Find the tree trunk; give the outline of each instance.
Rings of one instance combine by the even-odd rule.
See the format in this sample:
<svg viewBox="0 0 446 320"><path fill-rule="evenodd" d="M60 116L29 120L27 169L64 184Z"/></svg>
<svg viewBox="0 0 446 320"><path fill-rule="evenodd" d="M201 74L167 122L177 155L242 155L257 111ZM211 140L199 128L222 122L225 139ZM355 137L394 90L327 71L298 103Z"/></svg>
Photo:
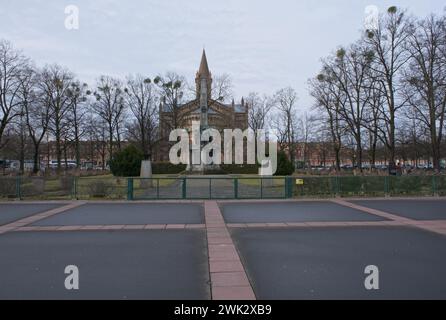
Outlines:
<svg viewBox="0 0 446 320"><path fill-rule="evenodd" d="M111 124L109 126L109 159L111 159L113 154L113 128Z"/></svg>
<svg viewBox="0 0 446 320"><path fill-rule="evenodd" d="M436 173L439 173L441 168L440 167L440 149L439 144L435 143L437 142L432 141L432 147L433 163L433 167Z"/></svg>
<svg viewBox="0 0 446 320"><path fill-rule="evenodd" d="M340 148L336 146L334 149L336 162L336 171L339 172L340 172L341 168L340 153Z"/></svg>
<svg viewBox="0 0 446 320"><path fill-rule="evenodd" d="M39 144L35 143L34 143L34 147L33 162L33 174L37 174L39 170Z"/></svg>

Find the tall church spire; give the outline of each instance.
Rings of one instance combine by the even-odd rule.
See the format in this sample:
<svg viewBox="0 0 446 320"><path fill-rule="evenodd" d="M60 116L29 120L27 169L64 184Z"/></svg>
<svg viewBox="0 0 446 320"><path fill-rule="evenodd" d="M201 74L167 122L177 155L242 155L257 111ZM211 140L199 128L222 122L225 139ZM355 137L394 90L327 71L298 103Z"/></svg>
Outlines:
<svg viewBox="0 0 446 320"><path fill-rule="evenodd" d="M207 95L207 99L211 99L212 77L211 73L209 70L206 54L205 50L203 49L201 60L198 72L197 72L195 81L196 83L196 95L198 99L203 91L205 91Z"/></svg>
<svg viewBox="0 0 446 320"><path fill-rule="evenodd" d="M198 75L201 77L209 78L210 77L210 73L206 56L205 49L203 49L200 66L199 68Z"/></svg>

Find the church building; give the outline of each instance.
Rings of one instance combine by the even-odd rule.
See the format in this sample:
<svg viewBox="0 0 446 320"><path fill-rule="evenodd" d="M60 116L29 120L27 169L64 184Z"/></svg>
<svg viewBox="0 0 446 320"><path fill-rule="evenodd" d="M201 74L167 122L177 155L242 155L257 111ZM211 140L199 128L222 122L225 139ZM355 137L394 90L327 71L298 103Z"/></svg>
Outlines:
<svg viewBox="0 0 446 320"><path fill-rule="evenodd" d="M169 161L169 149L172 144L168 142L170 131L175 128L182 128L186 129L190 132L192 129L192 121L199 121L202 129L211 128L218 129L221 133L225 129L239 129L244 130L248 128L248 105L242 98L240 103L235 103L233 99L229 104L222 103L218 97L213 97L212 86L212 75L209 69L205 51L203 50L199 69L196 74L195 83L196 87L195 92L195 99L179 105L175 108L165 103L160 104L159 116L160 142L158 156L158 161ZM173 124L175 118L176 126Z"/></svg>

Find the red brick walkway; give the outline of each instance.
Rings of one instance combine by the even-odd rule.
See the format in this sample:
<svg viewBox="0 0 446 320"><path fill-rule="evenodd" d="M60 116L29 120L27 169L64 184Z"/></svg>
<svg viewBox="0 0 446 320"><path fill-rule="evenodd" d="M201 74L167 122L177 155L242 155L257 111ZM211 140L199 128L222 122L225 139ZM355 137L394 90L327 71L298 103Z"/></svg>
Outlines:
<svg viewBox="0 0 446 320"><path fill-rule="evenodd" d="M339 199L337 199L332 202L348 207L385 218L392 220L392 222L399 223L403 225L416 227L439 234L446 235L446 220L442 220L424 221L410 219L379 210L374 209L359 205L346 201Z"/></svg>
<svg viewBox="0 0 446 320"><path fill-rule="evenodd" d="M425 230L444 235L446 235L446 220L414 220L383 211L355 204L342 199L336 199L334 200L318 200L321 201L328 201L360 211L387 219L386 221L346 221L324 222L297 222L275 223L237 223L227 224L227 228L309 228L362 227L391 226L408 226L420 228ZM255 203L276 203L279 201L261 200L251 200L244 202ZM297 200L294 199L290 200L284 200L284 202L293 202L318 201L313 199L309 199ZM436 198L430 198L426 199L422 198L422 200L439 200ZM224 203L236 203L233 201L221 201ZM399 198L392 198L392 200L402 200ZM385 200L392 201L387 199Z"/></svg>
<svg viewBox="0 0 446 320"><path fill-rule="evenodd" d="M117 230L160 230L183 229L204 229L206 225L202 224L147 224L143 225L93 225L53 226L25 226L19 227L12 231L22 232L27 231L94 231Z"/></svg>
<svg viewBox="0 0 446 320"><path fill-rule="evenodd" d="M205 201L205 215L208 244L210 274L212 299L217 300L254 300L255 296L252 288L233 242L227 228L219 208L216 201Z"/></svg>
<svg viewBox="0 0 446 320"><path fill-rule="evenodd" d="M345 221L337 221L333 222L304 222L282 223L241 223L227 224L227 228L309 228L348 227L365 227L388 226L405 226L408 224L397 221L355 221L351 222Z"/></svg>
<svg viewBox="0 0 446 320"><path fill-rule="evenodd" d="M84 202L72 202L70 204L40 213L24 218L2 226L0 226L0 234L10 231L14 231L27 225L31 224L35 222L52 216L63 212L80 206L86 203Z"/></svg>

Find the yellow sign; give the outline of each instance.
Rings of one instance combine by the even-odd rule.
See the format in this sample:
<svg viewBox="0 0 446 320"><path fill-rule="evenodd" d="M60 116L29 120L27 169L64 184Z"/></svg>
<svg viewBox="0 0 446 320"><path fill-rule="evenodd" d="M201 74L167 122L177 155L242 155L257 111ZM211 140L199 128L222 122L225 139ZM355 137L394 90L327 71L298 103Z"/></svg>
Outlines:
<svg viewBox="0 0 446 320"><path fill-rule="evenodd" d="M302 179L296 179L296 185L303 185L304 184L304 180Z"/></svg>

